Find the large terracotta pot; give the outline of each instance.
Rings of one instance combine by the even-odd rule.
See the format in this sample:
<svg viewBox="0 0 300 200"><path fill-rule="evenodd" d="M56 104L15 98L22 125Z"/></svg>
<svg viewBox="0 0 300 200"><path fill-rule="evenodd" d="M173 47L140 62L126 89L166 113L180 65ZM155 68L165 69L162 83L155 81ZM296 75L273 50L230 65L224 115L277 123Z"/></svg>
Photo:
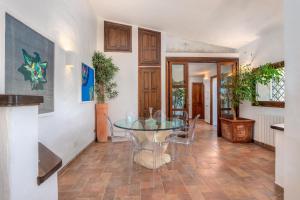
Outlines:
<svg viewBox="0 0 300 200"><path fill-rule="evenodd" d="M108 140L108 134L107 119L106 117L108 113L108 104L96 104L96 129L97 141L100 142L107 142Z"/></svg>
<svg viewBox="0 0 300 200"><path fill-rule="evenodd" d="M238 118L240 119L234 120L225 118L221 118L221 125L222 137L232 142L237 143L245 143L252 142L253 140L253 129L255 121L250 119Z"/></svg>

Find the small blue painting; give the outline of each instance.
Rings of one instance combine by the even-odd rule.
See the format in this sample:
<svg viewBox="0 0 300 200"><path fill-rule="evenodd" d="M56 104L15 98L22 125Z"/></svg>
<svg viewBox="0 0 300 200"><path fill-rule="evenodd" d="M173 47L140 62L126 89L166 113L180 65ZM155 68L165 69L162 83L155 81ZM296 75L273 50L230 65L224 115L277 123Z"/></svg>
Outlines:
<svg viewBox="0 0 300 200"><path fill-rule="evenodd" d="M82 101L84 102L93 101L94 99L94 69L83 63L82 64Z"/></svg>

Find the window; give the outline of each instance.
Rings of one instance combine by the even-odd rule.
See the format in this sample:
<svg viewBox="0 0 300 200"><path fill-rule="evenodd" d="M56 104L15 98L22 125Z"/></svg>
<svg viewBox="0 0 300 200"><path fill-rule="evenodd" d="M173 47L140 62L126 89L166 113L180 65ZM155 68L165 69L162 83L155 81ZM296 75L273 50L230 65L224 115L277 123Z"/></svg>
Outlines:
<svg viewBox="0 0 300 200"><path fill-rule="evenodd" d="M282 75L279 80L273 80L271 84L271 98L269 98L273 101L280 102L284 102L285 100L285 81L284 68L278 68Z"/></svg>
<svg viewBox="0 0 300 200"><path fill-rule="evenodd" d="M257 98L258 104L259 106L272 107L277 107L284 108L285 104L285 80L284 65L284 61L276 63L273 64L282 75L279 79L280 80L272 80L270 84L266 86L258 84L256 86L257 91L259 95Z"/></svg>

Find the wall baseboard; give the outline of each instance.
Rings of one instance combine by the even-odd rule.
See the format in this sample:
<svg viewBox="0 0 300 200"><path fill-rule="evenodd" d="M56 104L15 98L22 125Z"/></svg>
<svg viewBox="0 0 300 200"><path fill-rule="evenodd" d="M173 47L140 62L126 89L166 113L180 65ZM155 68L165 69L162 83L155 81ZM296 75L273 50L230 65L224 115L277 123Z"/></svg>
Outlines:
<svg viewBox="0 0 300 200"><path fill-rule="evenodd" d="M275 147L261 142L254 140L254 143L257 145L269 150L275 152Z"/></svg>
<svg viewBox="0 0 300 200"><path fill-rule="evenodd" d="M209 125L211 125L211 124L203 119L202 120L203 122Z"/></svg>
<svg viewBox="0 0 300 200"><path fill-rule="evenodd" d="M276 187L278 187L281 191L282 189L283 194L284 192L284 188L276 183L275 182Z"/></svg>
<svg viewBox="0 0 300 200"><path fill-rule="evenodd" d="M66 170L66 168L72 164L79 156L83 153L92 145L97 141L95 140L94 140L91 142L84 148L72 159L65 165L61 168L62 169L58 171L58 175L62 175Z"/></svg>

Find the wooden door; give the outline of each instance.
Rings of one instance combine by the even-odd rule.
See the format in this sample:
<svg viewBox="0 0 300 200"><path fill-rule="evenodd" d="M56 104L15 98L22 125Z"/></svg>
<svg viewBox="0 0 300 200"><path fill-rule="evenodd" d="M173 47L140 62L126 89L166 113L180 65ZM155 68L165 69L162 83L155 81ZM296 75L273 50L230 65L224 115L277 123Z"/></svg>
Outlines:
<svg viewBox="0 0 300 200"><path fill-rule="evenodd" d="M139 62L139 66L160 66L161 62L161 34L162 33L149 30L139 28L139 48L138 52Z"/></svg>
<svg viewBox="0 0 300 200"><path fill-rule="evenodd" d="M192 117L195 118L199 113L200 115L200 119L204 119L204 84L202 83L192 83Z"/></svg>
<svg viewBox="0 0 300 200"><path fill-rule="evenodd" d="M159 67L140 67L139 70L139 76L138 80L139 86L138 84L139 90L139 117L143 117L145 118L149 117L149 108L152 107L153 109L153 114L156 111L161 109L161 68Z"/></svg>

